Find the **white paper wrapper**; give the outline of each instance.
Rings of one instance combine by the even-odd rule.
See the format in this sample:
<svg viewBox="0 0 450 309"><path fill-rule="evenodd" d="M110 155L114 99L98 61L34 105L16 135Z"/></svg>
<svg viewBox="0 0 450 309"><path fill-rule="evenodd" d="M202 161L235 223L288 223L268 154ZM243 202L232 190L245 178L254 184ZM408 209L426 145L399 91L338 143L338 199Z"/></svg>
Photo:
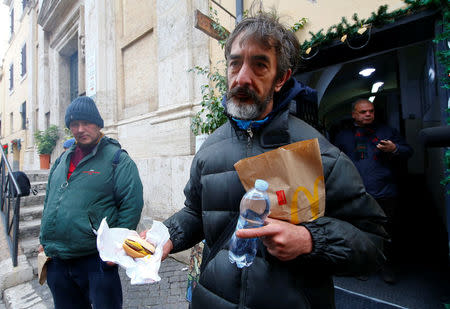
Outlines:
<svg viewBox="0 0 450 309"><path fill-rule="evenodd" d="M131 284L144 284L157 282L161 280L158 272L160 267L163 247L169 238L169 233L167 227L159 221L153 221L151 229L147 231L146 240L155 245L156 249L153 255L142 258L134 259L126 254L122 246L124 240L131 235L139 236L136 231L123 228L109 228L105 217L101 223L97 231L97 246L100 256L103 261L111 261L125 268L127 276L131 279Z"/></svg>

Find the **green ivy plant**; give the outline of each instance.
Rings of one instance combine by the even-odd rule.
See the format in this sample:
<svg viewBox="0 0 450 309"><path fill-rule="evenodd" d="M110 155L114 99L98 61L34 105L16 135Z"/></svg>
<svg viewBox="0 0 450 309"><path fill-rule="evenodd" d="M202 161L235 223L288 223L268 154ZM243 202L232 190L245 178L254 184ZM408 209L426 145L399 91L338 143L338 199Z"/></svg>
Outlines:
<svg viewBox="0 0 450 309"><path fill-rule="evenodd" d="M442 64L445 69L445 75L441 79L442 87L446 89L450 89L450 50L447 48L443 50L436 53L438 61ZM443 32L437 35L433 41L435 43L443 42L446 45L450 40L450 9L448 8L443 11L443 19L441 23L440 23L443 27ZM449 123L449 119L446 121Z"/></svg>
<svg viewBox="0 0 450 309"><path fill-rule="evenodd" d="M224 47L227 39L230 33L229 32L225 27L221 25L218 18L218 14L217 10L216 10L211 7L210 6L210 11L209 16L212 20L212 26L213 28L217 33L221 39L217 41L223 50Z"/></svg>
<svg viewBox="0 0 450 309"><path fill-rule="evenodd" d="M444 75L440 78L441 82L441 87L445 89L450 89L450 51L447 44L450 40L450 10L448 6L443 9L443 18L441 24L443 27L442 33L437 36L432 42L437 43L443 42L446 47L442 50L436 53L438 61L442 64L445 70ZM445 176L441 183L443 185L447 187L450 183L450 148L447 148L444 153ZM447 116L446 123L450 126L450 108L446 109ZM447 192L448 195L450 195L450 188Z"/></svg>
<svg viewBox="0 0 450 309"><path fill-rule="evenodd" d="M200 111L192 118L191 126L191 130L195 135L206 134L210 134L227 121L227 118L224 112L224 108L221 104L221 99L225 94L227 90L226 74L221 74L215 67L212 72L209 69L196 66L189 71L202 75L206 75L208 79L216 87L211 87L209 84L201 85L202 98Z"/></svg>
<svg viewBox="0 0 450 309"><path fill-rule="evenodd" d="M226 74L219 71L215 66L210 69L196 65L194 68L189 70L189 72L193 72L197 74L207 76L209 83L201 86L202 99L200 103L201 108L192 119L191 126L191 130L194 135L206 134L210 134L226 122L227 118L224 111L221 101L227 90L227 85ZM209 16L213 21L212 25L221 38L218 42L222 49L224 48L226 40L229 35L229 31L219 23L217 11L210 7L210 11ZM223 60L217 65L223 64Z"/></svg>
<svg viewBox="0 0 450 309"><path fill-rule="evenodd" d="M51 154L56 145L56 143L59 137L59 130L58 126L54 125L52 125L47 129L43 131L39 130L38 130L34 133L35 141L36 144L38 149L38 153L41 154Z"/></svg>
<svg viewBox="0 0 450 309"><path fill-rule="evenodd" d="M450 184L450 148L447 148L445 152L444 153L444 159L445 171L445 175L444 179L440 182L442 185L446 186ZM447 125L450 125L450 116L448 116L447 119ZM450 108L448 108L446 109L447 115L450 115ZM447 192L448 195L450 195L450 188ZM447 67L447 71L449 69L448 65Z"/></svg>

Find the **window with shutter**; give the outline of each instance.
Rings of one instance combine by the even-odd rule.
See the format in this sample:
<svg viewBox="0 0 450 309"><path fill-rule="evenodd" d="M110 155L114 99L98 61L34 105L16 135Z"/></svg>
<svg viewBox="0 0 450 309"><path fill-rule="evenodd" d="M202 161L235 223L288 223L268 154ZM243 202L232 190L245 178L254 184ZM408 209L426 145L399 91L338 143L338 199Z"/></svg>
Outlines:
<svg viewBox="0 0 450 309"><path fill-rule="evenodd" d="M21 51L21 74L22 78L26 73L27 71L26 62L26 44L24 44Z"/></svg>
<svg viewBox="0 0 450 309"><path fill-rule="evenodd" d="M12 91L14 87L14 71L13 64L10 64L9 72L10 78L9 83L10 81L9 86L9 90Z"/></svg>

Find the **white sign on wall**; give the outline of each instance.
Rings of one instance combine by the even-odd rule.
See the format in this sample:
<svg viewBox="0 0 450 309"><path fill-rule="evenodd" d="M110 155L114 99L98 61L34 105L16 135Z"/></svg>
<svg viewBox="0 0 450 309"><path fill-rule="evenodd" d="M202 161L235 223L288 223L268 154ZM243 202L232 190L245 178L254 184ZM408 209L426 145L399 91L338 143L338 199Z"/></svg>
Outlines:
<svg viewBox="0 0 450 309"><path fill-rule="evenodd" d="M86 59L86 96L92 97L95 96L96 92L96 68L95 57L95 53L90 53Z"/></svg>

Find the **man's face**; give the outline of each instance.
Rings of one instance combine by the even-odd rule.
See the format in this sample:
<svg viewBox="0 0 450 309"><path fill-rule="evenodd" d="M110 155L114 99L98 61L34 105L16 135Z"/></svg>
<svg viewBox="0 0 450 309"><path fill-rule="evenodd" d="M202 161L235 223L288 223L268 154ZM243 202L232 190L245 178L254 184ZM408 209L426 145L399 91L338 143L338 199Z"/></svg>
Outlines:
<svg viewBox="0 0 450 309"><path fill-rule="evenodd" d="M87 147L95 145L100 137L101 136L100 127L95 124L85 121L79 120L71 121L69 127L73 135L77 142L80 147Z"/></svg>
<svg viewBox="0 0 450 309"><path fill-rule="evenodd" d="M273 48L267 49L260 44L250 39L241 44L240 43L242 35L238 35L232 44L231 50L227 62L227 74L228 86L226 108L227 112L232 116L237 118L251 120L259 120L264 118L273 109L273 93L279 91L287 78L284 78L280 81L275 81L277 66L275 50Z"/></svg>
<svg viewBox="0 0 450 309"><path fill-rule="evenodd" d="M371 124L374 120L375 116L374 115L374 108L373 104L369 101L362 101L355 105L355 107L352 113L352 116L355 122L358 126L365 126Z"/></svg>

